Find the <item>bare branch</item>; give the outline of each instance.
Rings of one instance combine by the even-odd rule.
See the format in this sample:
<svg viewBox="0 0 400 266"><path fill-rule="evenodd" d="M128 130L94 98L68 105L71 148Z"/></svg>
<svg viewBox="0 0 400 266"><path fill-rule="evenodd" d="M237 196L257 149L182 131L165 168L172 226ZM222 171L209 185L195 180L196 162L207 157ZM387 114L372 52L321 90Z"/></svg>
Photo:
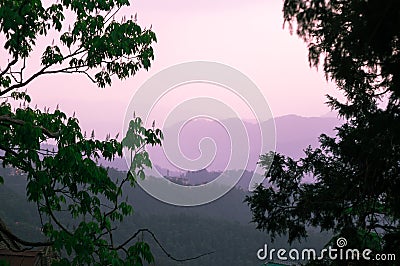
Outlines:
<svg viewBox="0 0 400 266"><path fill-rule="evenodd" d="M371 96L375 97L378 97L383 95L390 91L390 87L388 88L382 92L380 93L376 93Z"/></svg>
<svg viewBox="0 0 400 266"><path fill-rule="evenodd" d="M11 67L12 66L17 63L18 59L16 56L11 62L9 62L5 69L0 73L0 76L2 76L8 72Z"/></svg>
<svg viewBox="0 0 400 266"><path fill-rule="evenodd" d="M10 239L20 244L25 246L38 247L50 246L53 245L53 242L34 242L26 241L20 238L12 233L6 228L0 224L0 232L7 236Z"/></svg>
<svg viewBox="0 0 400 266"><path fill-rule="evenodd" d="M4 95L9 92L11 91L25 86L39 76L42 75L45 70L51 66L52 65L49 65L42 68L42 69L34 74L25 81L20 83L15 84L0 92L0 96Z"/></svg>
<svg viewBox="0 0 400 266"><path fill-rule="evenodd" d="M43 72L43 74L48 74L65 73L71 74L75 73L84 74L94 83L96 83L96 80L91 76L90 75L87 71L83 70L78 70L78 68L86 67L86 65L82 65L84 66L75 67L71 67L63 68L64 69L51 70ZM74 69L76 70L71 70Z"/></svg>
<svg viewBox="0 0 400 266"><path fill-rule="evenodd" d="M118 13L121 8L120 6L110 17L105 20L104 24L105 24ZM109 13L104 17L106 18Z"/></svg>
<svg viewBox="0 0 400 266"><path fill-rule="evenodd" d="M51 209L50 203L49 203L47 195L44 195L45 203L47 208L47 212L56 224L58 226L69 235L72 236L73 234L67 228L62 225L60 221L56 218L52 210Z"/></svg>
<svg viewBox="0 0 400 266"><path fill-rule="evenodd" d="M20 82L9 87L2 91L0 91L0 96L4 95L9 92L16 89L26 86L28 84L39 76L43 75L47 69L54 65L47 65L45 66L37 72L31 76L26 80L22 82ZM83 47L79 47L75 52L64 57L61 61L63 61L67 59L82 53L86 51L84 50L79 50Z"/></svg>
<svg viewBox="0 0 400 266"><path fill-rule="evenodd" d="M200 255L188 258L182 259L178 259L174 257L168 252L166 250L161 244L153 232L148 229L139 229L136 233L131 236L130 238L120 245L118 247L114 248L115 250L124 249L124 245L125 246L131 241L139 235L140 233L145 232L149 233L152 237L156 243L161 249L166 256L171 259L178 262L183 262L197 259L211 254L215 253L215 251L204 253Z"/></svg>
<svg viewBox="0 0 400 266"><path fill-rule="evenodd" d="M367 226L367 229L382 229L387 232L390 231L398 230L398 227L394 226L387 225L383 225L376 223L375 224L371 224Z"/></svg>

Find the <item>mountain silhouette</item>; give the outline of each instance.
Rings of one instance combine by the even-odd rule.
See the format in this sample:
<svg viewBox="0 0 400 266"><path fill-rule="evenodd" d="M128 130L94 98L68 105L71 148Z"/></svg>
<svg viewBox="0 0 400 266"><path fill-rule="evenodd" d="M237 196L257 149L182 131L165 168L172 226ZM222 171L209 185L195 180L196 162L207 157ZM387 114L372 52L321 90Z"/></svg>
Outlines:
<svg viewBox="0 0 400 266"><path fill-rule="evenodd" d="M157 147L149 149L150 156L153 163L161 169L168 169L170 173L175 172L197 171L203 169L207 169L211 171L237 170L241 169L254 170L260 155L265 152L261 150L261 136L259 127L257 124L247 121L243 122L248 134L248 143L244 140L237 143L231 143L229 136L231 135L226 128L232 129L233 119L224 120L220 122L214 121L207 119L197 119L179 129L177 125L164 129L165 135L164 143L168 142L170 138L175 138L174 145L164 144L163 147ZM318 137L323 133L330 135L335 135L334 128L340 125L340 120L335 117L303 117L295 115L289 115L275 118L276 134L276 152L296 158L298 158L303 155L303 150L310 145L316 147L318 143ZM188 160L188 166L196 159L200 161L198 168L185 168L179 167L180 161ZM230 160L231 152L240 152L244 155L240 158L235 158L238 162L233 161L228 165ZM245 168L237 166L244 164L238 160L246 159L248 153L248 162ZM261 125L268 127L273 121L266 121ZM179 134L168 134L168 132L179 133ZM270 136L263 136L264 140ZM176 159L170 161L167 159ZM209 164L204 162L208 160Z"/></svg>

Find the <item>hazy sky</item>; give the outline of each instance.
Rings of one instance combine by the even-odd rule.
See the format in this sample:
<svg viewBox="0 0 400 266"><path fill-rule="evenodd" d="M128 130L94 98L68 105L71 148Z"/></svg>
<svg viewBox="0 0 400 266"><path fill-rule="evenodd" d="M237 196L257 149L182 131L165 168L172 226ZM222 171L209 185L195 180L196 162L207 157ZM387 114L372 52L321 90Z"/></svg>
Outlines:
<svg viewBox="0 0 400 266"><path fill-rule="evenodd" d="M198 1L172 0L166 1L144 0L132 1L132 6L124 9L121 15L138 13L138 24L153 28L159 41L155 45L155 59L151 68L147 73L144 69L136 76L123 81L115 81L111 87L100 89L83 76L71 75L58 75L42 77L29 85L29 93L37 105L54 108L57 104L70 115L75 111L81 122L82 127L87 131L94 127L100 138L106 132L113 134L121 131L124 115L130 100L139 86L158 71L179 63L202 60L219 62L237 69L249 77L261 89L275 117L293 113L304 116L321 116L330 110L324 105L326 93L337 95L333 85L327 83L321 70L318 72L308 66L306 45L295 35L290 35L287 27L283 30L282 0L208 0ZM169 106L173 105L174 95L169 95Z"/></svg>

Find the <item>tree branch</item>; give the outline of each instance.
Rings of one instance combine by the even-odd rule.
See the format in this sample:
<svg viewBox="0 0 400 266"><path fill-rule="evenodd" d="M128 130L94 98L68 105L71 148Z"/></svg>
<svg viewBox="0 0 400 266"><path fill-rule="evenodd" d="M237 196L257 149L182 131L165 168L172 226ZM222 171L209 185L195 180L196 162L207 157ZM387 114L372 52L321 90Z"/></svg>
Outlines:
<svg viewBox="0 0 400 266"><path fill-rule="evenodd" d="M0 118L0 122L3 121L9 122L13 124L20 125L25 125L26 123L25 121L13 118L8 115L1 115ZM55 132L52 132L42 126L36 126L38 127L42 130L43 134L50 138L56 138L60 136L60 132L59 131Z"/></svg>
<svg viewBox="0 0 400 266"><path fill-rule="evenodd" d="M138 236L139 233L146 232L150 234L156 243L161 249L166 256L171 259L178 262L183 262L193 260L215 253L215 251L204 253L200 255L184 259L178 259L174 257L168 252L166 250L161 244L153 232L148 229L144 228L145 229L140 229L128 239L117 247L113 249L116 250L123 249L125 245L126 245L131 241Z"/></svg>
<svg viewBox="0 0 400 266"><path fill-rule="evenodd" d="M53 242L34 242L26 241L20 238L12 233L6 228L0 224L0 232L2 233L10 239L16 242L25 246L38 247L50 246L53 245Z"/></svg>
<svg viewBox="0 0 400 266"><path fill-rule="evenodd" d="M34 74L25 81L20 83L15 84L11 86L0 92L0 96L4 95L9 92L15 89L17 89L25 86L39 76L42 75L45 70L51 66L52 65L48 65L44 67L39 71Z"/></svg>
<svg viewBox="0 0 400 266"><path fill-rule="evenodd" d="M87 65L82 65L84 66L74 67L69 67L62 69L52 70L43 72L43 74L48 74L65 73L71 74L75 73L84 74L94 83L96 83L96 80L91 76L90 75L87 71L83 70L78 70L78 68L84 67ZM69 70L71 69L77 69L75 70Z"/></svg>
<svg viewBox="0 0 400 266"><path fill-rule="evenodd" d="M18 83L11 86L2 91L0 91L0 96L4 95L9 92L11 91L25 86L35 79L39 76L45 74L46 69L54 65L47 65L45 66L37 72L31 76L26 80L23 82ZM61 61L63 61L69 58L85 52L85 50L79 50L83 47L79 47L75 52L64 57Z"/></svg>
<svg viewBox="0 0 400 266"><path fill-rule="evenodd" d="M373 224L371 224L365 227L368 229L378 229L376 228L383 229L385 231L391 231L398 230L399 228L395 226L386 225L382 225L377 223Z"/></svg>
<svg viewBox="0 0 400 266"><path fill-rule="evenodd" d="M10 62L9 62L5 69L6 70L3 70L0 74L0 76L2 76L8 72L8 71L11 67L13 65L17 63L18 59L16 57Z"/></svg>

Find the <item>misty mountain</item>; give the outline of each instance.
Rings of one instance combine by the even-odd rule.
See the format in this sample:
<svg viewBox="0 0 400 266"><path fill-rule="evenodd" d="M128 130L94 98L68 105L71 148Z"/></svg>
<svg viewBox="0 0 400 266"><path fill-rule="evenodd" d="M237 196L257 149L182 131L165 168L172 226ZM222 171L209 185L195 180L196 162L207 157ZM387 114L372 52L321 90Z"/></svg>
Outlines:
<svg viewBox="0 0 400 266"><path fill-rule="evenodd" d="M196 185L210 182L216 178L222 173L227 171L242 172L237 187L245 190L249 189L250 180L255 176L258 181L265 171L257 164L260 155L266 153L268 149L262 149L261 141L272 137L267 135L261 138L260 127L250 121L243 122L246 133L239 133L235 132L243 129L238 126L242 122L234 119L227 119L220 122L199 118L184 124L180 123L163 128L165 138L162 147L152 147L148 149L152 163L158 177L166 177L173 182L188 185ZM267 129L266 133L274 134L270 131L275 127L276 152L299 159L304 154L303 150L309 146L318 147L318 138L322 133L333 136L335 133L334 128L342 123L333 112L321 117L304 117L296 115L288 115L280 117L261 123L261 128ZM111 162L100 160L102 165L125 171L128 169L125 158L118 158ZM230 131L234 131L235 135L240 137L239 142L231 143L230 136Z"/></svg>
<svg viewBox="0 0 400 266"><path fill-rule="evenodd" d="M243 130L237 126L242 123L236 119L227 119L220 122L199 118L184 124L175 124L163 129L165 136L162 147L152 147L148 149L152 163L158 177L166 177L173 182L188 185L197 185L210 182L226 171L242 172L237 187L248 191L250 180L255 176L258 181L265 171L257 164L260 154L267 153L266 148L262 149L260 128L257 124L247 121L242 122L246 131L242 136L244 140L234 143L230 142L230 131ZM280 117L261 123L261 127L267 129L267 133L272 133L274 123L276 130L275 136L276 142L276 152L299 159L304 154L303 150L309 146L316 147L318 143L318 137L323 133L331 136L335 134L334 128L342 124L335 113L329 113L320 117L303 117L295 115L288 115ZM113 168L123 171L128 171L127 163L124 158L117 158L111 162L100 159L99 163L104 166ZM47 144L46 148L51 150L55 147ZM232 156L233 152L240 155ZM268 135L262 139L269 139Z"/></svg>
<svg viewBox="0 0 400 266"><path fill-rule="evenodd" d="M261 136L260 130L257 124L249 122L244 122L248 137L243 133L243 139L236 143L231 143L229 129L236 134L236 128L231 126L238 122L233 119L225 120L218 122L205 119L195 119L180 129L178 124L164 130L165 138L163 148L158 147L149 149L150 156L154 164L161 168L177 172L184 170L189 170L193 171L207 168L210 171L217 171L245 169L251 171L255 170L260 155L268 151L264 148L262 149L261 139L268 140L271 136ZM287 115L275 119L276 135L276 151L283 154L296 158L298 158L303 155L303 151L308 145L315 146L318 144L318 137L323 133L330 135L334 135L334 128L340 125L340 120L335 117L303 117L295 115ZM261 123L261 127L266 128L268 134L274 133L267 130L273 126L272 120ZM230 159L231 153L240 153L244 155L239 158L234 156ZM192 162L198 160L198 167ZM186 167L180 167L180 165L192 166L192 168ZM242 168L244 159L247 163ZM169 144L171 137L173 145ZM242 130L237 127L237 131Z"/></svg>

